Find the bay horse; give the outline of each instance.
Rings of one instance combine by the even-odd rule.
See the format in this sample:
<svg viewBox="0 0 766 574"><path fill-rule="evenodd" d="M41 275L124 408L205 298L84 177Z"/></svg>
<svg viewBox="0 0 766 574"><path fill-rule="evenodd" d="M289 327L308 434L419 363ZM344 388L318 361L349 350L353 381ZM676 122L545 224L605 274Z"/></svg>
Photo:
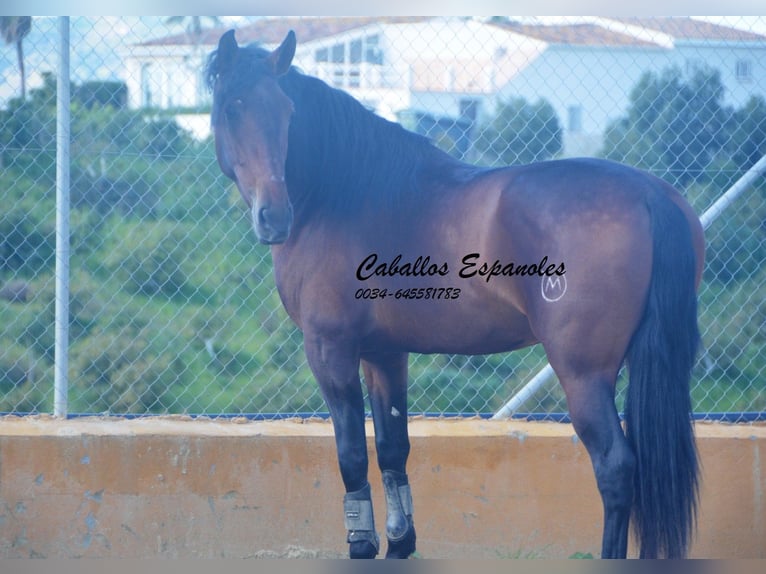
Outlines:
<svg viewBox="0 0 766 574"><path fill-rule="evenodd" d="M691 416L690 379L698 345L697 292L703 268L704 240L700 222L687 201L667 183L635 168L597 159L568 159L499 168L478 167L456 160L422 137L372 113L350 95L292 67L297 40L292 30L273 52L256 45L239 46L233 29L223 34L206 65L206 78L213 95L211 120L219 169L236 184L251 214L254 232L260 242L271 246L275 283L286 312L303 332L305 353L331 415L344 494L343 516L351 558L374 558L380 546L371 504L361 368L369 398L386 506L387 558L407 558L417 549L412 496L405 468L409 453L407 394L408 353L490 354L541 343L564 391L573 427L589 453L604 511L601 558L626 558L629 521L633 522L641 557L685 557L695 528L698 493L698 461ZM616 376L625 361L630 373L623 428L615 404Z"/></svg>

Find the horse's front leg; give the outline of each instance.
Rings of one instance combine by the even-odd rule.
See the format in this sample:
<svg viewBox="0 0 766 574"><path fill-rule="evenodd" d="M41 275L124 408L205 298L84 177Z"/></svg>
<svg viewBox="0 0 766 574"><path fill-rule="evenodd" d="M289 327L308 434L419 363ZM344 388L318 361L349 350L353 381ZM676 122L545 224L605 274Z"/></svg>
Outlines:
<svg viewBox="0 0 766 574"><path fill-rule="evenodd" d="M306 333L304 341L307 360L317 380L330 413L334 428L339 465L346 492L344 499L344 523L348 532L349 554L351 558L375 558L379 549L379 538L375 530L371 492L368 480L368 458L365 433L364 402L359 374L359 354L356 345L347 340L331 340Z"/></svg>
<svg viewBox="0 0 766 574"><path fill-rule="evenodd" d="M406 558L415 552L416 543L411 492L406 471L406 464L410 449L407 425L407 354L394 353L364 355L362 363L366 385L368 389L374 424L378 463L382 474L387 510L386 532L388 543L386 558Z"/></svg>

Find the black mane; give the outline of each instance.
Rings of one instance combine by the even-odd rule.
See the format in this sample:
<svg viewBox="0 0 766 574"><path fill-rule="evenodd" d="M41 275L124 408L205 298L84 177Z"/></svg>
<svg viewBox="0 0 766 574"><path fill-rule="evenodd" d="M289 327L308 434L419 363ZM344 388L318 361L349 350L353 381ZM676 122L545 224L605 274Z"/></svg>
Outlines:
<svg viewBox="0 0 766 574"><path fill-rule="evenodd" d="M460 162L434 146L428 139L376 115L347 93L329 86L317 78L305 75L293 66L288 73L278 79L281 88L293 102L295 111L290 125L286 174L289 193L296 209L321 209L330 214L348 214L363 206L375 208L396 207L402 209L416 204L416 200L425 194L438 193L441 182L447 183L465 179L475 172L476 168ZM240 48L236 72L231 75L238 86L257 80L257 75L264 73L263 59L270 53L255 44ZM206 70L208 85L213 88L218 74L215 51L210 57ZM214 101L211 119L215 124L221 103Z"/></svg>

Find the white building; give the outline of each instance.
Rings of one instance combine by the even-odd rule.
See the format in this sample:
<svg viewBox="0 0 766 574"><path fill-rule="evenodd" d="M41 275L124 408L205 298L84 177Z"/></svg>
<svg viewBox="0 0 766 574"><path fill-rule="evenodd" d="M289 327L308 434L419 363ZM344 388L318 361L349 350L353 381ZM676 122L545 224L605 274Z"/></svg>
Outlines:
<svg viewBox="0 0 766 574"><path fill-rule="evenodd" d="M766 37L688 18L591 18L550 25L537 22L482 21L470 18L381 17L321 18L266 18L236 31L239 43L259 41L269 48L277 46L290 28L297 32L298 46L294 63L303 70L349 92L383 116L394 119L402 110L478 122L491 115L497 103L518 95L532 102L543 97L553 105L564 129L565 155L587 155L597 152L607 123L625 113L631 90L645 71L659 71L674 65L683 73L703 64L719 69L726 91L726 103L739 106L755 93L766 97ZM133 46L124 54L130 107L195 108L210 102L202 75L202 64L224 30L207 30L195 40L186 34L166 37ZM185 124L204 136L207 117Z"/></svg>
<svg viewBox="0 0 766 574"><path fill-rule="evenodd" d="M607 19L599 18L587 23L558 26L538 26L508 25L510 31L543 41L546 46L542 54L522 70L497 92L497 98L501 100L516 95L532 100L542 96L554 106L564 129L566 155L590 154L598 150L604 130L609 122L623 115L629 103L630 93L645 71L659 72L672 66L682 73L689 73L704 65L718 69L725 89L725 103L739 107L753 95L766 96L766 37L687 18L653 18Z"/></svg>

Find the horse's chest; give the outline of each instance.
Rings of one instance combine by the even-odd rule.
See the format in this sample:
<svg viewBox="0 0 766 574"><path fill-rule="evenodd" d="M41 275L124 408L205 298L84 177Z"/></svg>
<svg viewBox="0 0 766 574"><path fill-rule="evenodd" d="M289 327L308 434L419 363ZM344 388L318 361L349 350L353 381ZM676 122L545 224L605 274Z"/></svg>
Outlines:
<svg viewBox="0 0 766 574"><path fill-rule="evenodd" d="M353 273L346 264L330 253L323 256L315 254L311 257L275 258L274 273L277 290L284 308L292 320L303 330L309 327L316 328L317 325L332 325L332 330L347 329L339 323L360 323L360 314L365 310L355 305Z"/></svg>

